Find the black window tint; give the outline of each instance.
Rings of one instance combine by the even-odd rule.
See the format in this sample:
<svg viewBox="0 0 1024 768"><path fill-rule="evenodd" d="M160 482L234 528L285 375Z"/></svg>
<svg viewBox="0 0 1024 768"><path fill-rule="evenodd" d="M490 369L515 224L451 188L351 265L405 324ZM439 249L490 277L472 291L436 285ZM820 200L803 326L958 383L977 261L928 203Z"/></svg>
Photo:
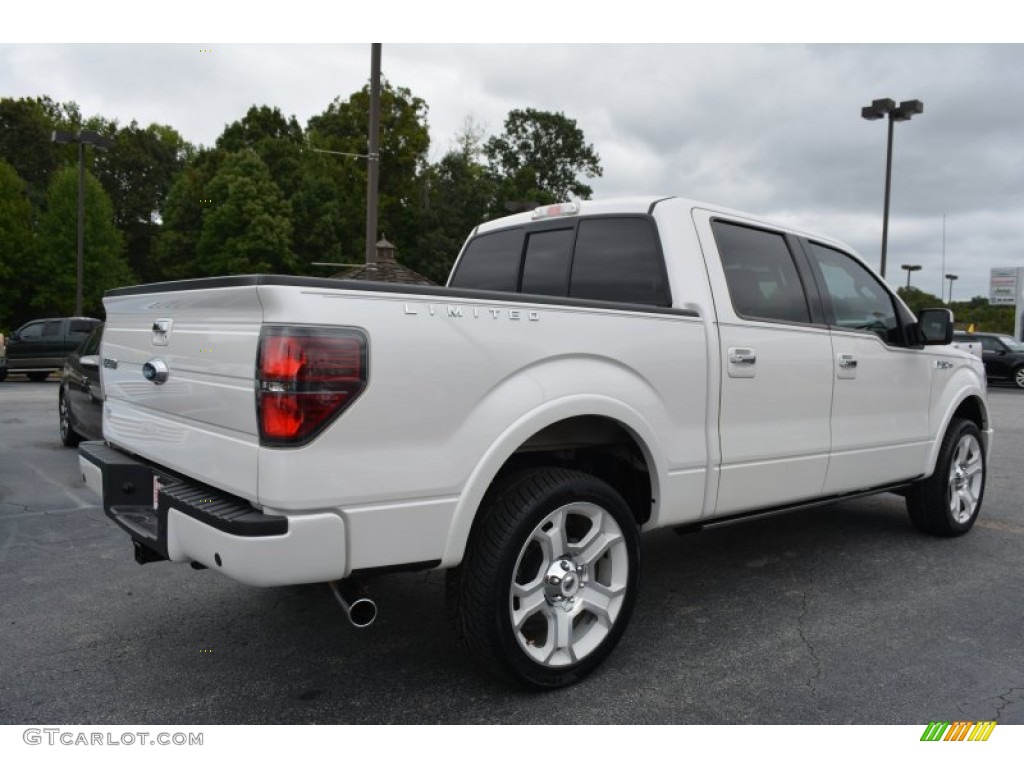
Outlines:
<svg viewBox="0 0 1024 768"><path fill-rule="evenodd" d="M517 288L523 234L521 230L506 230L480 236L469 243L450 284L454 287L516 292Z"/></svg>
<svg viewBox="0 0 1024 768"><path fill-rule="evenodd" d="M92 334L84 344L80 354L84 355L95 355L99 353L99 349L102 336L102 327L97 326L94 330Z"/></svg>
<svg viewBox="0 0 1024 768"><path fill-rule="evenodd" d="M810 317L804 290L790 250L782 234L720 222L713 222L713 229L721 256L731 300L736 313L742 317L801 323L810 322Z"/></svg>
<svg viewBox="0 0 1024 768"><path fill-rule="evenodd" d="M96 325L97 324L90 320L70 320L69 334L74 336L75 335L85 336L89 334Z"/></svg>
<svg viewBox="0 0 1024 768"><path fill-rule="evenodd" d="M574 235L574 229L563 229L535 232L530 234L527 239L521 290L524 293L565 296L567 292L568 275Z"/></svg>
<svg viewBox="0 0 1024 768"><path fill-rule="evenodd" d="M902 344L902 337L891 297L879 279L863 266L846 254L812 242L811 254L817 265L824 280L825 289L831 304L835 323L838 327L871 331L888 344Z"/></svg>
<svg viewBox="0 0 1024 768"><path fill-rule="evenodd" d="M46 321L44 325L42 336L46 338L60 337L61 333L62 321L58 320L53 320L51 321Z"/></svg>
<svg viewBox="0 0 1024 768"><path fill-rule="evenodd" d="M979 337L984 351L993 351L997 352L1002 351L1005 349L1001 343L995 338L991 337Z"/></svg>
<svg viewBox="0 0 1024 768"><path fill-rule="evenodd" d="M40 322L41 323L33 323L26 326L19 332L19 338L23 340L37 339L41 337L42 335L44 324Z"/></svg>
<svg viewBox="0 0 1024 768"><path fill-rule="evenodd" d="M663 306L670 304L663 263L651 221L641 218L608 218L604 219L585 219L580 222L571 275L570 297Z"/></svg>

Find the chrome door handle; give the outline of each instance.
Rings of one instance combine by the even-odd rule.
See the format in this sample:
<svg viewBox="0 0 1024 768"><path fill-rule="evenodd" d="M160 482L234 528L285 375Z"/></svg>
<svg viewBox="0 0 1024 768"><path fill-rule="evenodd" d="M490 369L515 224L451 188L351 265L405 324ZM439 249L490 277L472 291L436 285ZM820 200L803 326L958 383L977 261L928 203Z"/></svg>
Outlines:
<svg viewBox="0 0 1024 768"><path fill-rule="evenodd" d="M736 365L754 365L757 359L754 350L750 349L729 348L729 363Z"/></svg>
<svg viewBox="0 0 1024 768"><path fill-rule="evenodd" d="M857 359L854 355L846 354L840 354L838 357L838 364L841 369L856 369L858 365Z"/></svg>

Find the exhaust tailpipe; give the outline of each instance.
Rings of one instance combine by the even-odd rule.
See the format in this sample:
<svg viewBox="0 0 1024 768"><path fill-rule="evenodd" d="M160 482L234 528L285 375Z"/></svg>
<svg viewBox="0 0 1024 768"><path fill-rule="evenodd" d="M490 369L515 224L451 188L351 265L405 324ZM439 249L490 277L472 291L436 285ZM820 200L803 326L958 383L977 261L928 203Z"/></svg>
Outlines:
<svg viewBox="0 0 1024 768"><path fill-rule="evenodd" d="M364 586L360 582L349 579L338 581L329 581L328 585L336 600L353 626L357 628L365 628L369 626L375 621L377 614L377 605L369 596Z"/></svg>

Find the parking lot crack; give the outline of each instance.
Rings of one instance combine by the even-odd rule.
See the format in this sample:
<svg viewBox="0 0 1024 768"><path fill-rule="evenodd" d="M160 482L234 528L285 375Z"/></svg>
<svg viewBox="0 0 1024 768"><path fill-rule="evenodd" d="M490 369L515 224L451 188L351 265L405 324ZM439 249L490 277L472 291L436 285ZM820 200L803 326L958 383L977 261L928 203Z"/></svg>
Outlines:
<svg viewBox="0 0 1024 768"><path fill-rule="evenodd" d="M1014 696L1014 694L1024 692L1024 688L1009 688L1005 693L999 694L996 698L1003 703L997 705L994 720L998 721L1002 720L1003 711L1009 706L1020 701L1020 695Z"/></svg>
<svg viewBox="0 0 1024 768"><path fill-rule="evenodd" d="M808 638L806 630L806 620L808 613L810 588L813 584L809 581L799 592L801 601L800 610L797 620L797 632L801 641L806 648L810 656L813 668L812 672L805 681L805 685L809 691L813 702L816 708L821 709L818 701L816 683L822 672L822 665L814 646Z"/></svg>

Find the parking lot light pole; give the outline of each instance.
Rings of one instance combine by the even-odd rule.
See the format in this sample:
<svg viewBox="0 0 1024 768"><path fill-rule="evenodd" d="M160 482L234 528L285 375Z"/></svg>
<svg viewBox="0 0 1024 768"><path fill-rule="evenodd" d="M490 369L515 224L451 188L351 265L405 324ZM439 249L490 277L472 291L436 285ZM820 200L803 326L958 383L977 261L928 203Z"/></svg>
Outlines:
<svg viewBox="0 0 1024 768"><path fill-rule="evenodd" d="M907 279L906 288L910 289L911 273L922 269L921 265L911 264L904 264L900 266L902 269L907 271Z"/></svg>
<svg viewBox="0 0 1024 768"><path fill-rule="evenodd" d="M947 303L952 304L952 298L953 282L958 279L958 275L949 273L944 276L949 282L949 297Z"/></svg>
<svg viewBox="0 0 1024 768"><path fill-rule="evenodd" d="M893 147L894 123L910 120L914 115L923 113L923 103L919 100L910 100L901 102L898 107L893 99L875 99L870 106L862 107L861 114L862 118L869 120L876 120L888 116L888 131L882 240L880 266L880 274L884 279L886 272L887 243L890 201L892 158Z"/></svg>
<svg viewBox="0 0 1024 768"><path fill-rule="evenodd" d="M83 130L75 133L54 130L52 134L52 141L59 144L78 143L79 169L77 213L77 244L75 316L83 316L83 282L84 220L84 186L85 174L84 145L90 144L100 151L105 151L113 145L113 140L104 137L93 131Z"/></svg>

